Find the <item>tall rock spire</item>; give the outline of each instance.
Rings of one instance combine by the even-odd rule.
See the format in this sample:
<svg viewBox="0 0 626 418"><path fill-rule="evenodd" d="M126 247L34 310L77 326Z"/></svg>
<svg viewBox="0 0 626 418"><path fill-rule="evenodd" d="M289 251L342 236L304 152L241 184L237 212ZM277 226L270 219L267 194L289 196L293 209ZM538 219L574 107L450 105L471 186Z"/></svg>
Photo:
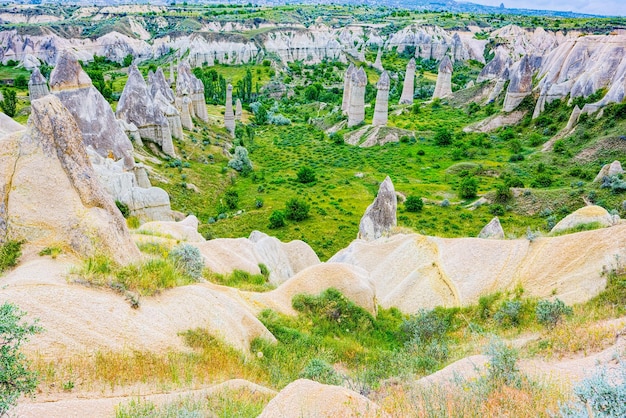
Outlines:
<svg viewBox="0 0 626 418"><path fill-rule="evenodd" d="M372 125L377 126L386 126L388 118L388 100L390 85L390 79L388 73L384 70L377 84L377 93L374 112L373 120Z"/></svg>
<svg viewBox="0 0 626 418"><path fill-rule="evenodd" d="M433 99L436 98L441 98L448 97L452 95L451 84L451 75L453 70L453 66L451 61L449 57L445 56L440 63L439 68L437 80L435 88L433 95Z"/></svg>
<svg viewBox="0 0 626 418"><path fill-rule="evenodd" d="M414 57L412 58L407 65L405 75L404 83L402 92L399 104L412 104L414 95L414 82L416 65Z"/></svg>
<svg viewBox="0 0 626 418"><path fill-rule="evenodd" d="M229 131L233 139L235 135L235 119L233 111L232 98L232 90L233 88L231 84L228 84L227 88L224 118L224 124L225 128Z"/></svg>
<svg viewBox="0 0 626 418"><path fill-rule="evenodd" d="M342 104L342 112L346 113L348 111L350 98L350 86L352 74L355 72L355 66L351 63L347 69L344 75L344 84Z"/></svg>
<svg viewBox="0 0 626 418"><path fill-rule="evenodd" d="M367 76L363 68L360 68L352 74L350 85L350 93L348 113L348 127L356 126L364 121L364 105L365 87L367 84Z"/></svg>
<svg viewBox="0 0 626 418"><path fill-rule="evenodd" d="M29 97L31 101L42 97L49 94L46 78L42 74L37 66L33 71L30 78L28 85L29 89Z"/></svg>

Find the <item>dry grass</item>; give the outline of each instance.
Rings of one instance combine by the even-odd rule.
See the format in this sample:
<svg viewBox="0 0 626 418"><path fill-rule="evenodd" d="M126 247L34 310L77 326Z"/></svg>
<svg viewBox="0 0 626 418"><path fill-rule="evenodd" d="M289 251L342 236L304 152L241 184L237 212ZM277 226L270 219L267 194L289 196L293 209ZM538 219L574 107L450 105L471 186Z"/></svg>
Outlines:
<svg viewBox="0 0 626 418"><path fill-rule="evenodd" d="M183 334L187 344L194 349L189 352L170 351L165 353L159 353L135 351L98 351L92 354L79 354L60 359L51 360L36 356L33 361L33 369L40 373L41 381L39 389L45 392L57 392L61 390L102 390L138 384L152 384L167 388L184 387L212 383L237 378L263 383L269 381L266 372L239 352L212 337L205 330L193 330Z"/></svg>

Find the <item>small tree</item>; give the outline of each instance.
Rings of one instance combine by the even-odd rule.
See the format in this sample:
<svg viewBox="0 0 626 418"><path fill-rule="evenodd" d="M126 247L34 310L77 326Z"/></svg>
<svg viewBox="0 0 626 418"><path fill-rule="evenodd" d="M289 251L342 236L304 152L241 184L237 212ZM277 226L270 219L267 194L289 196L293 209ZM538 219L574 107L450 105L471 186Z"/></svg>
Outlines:
<svg viewBox="0 0 626 418"><path fill-rule="evenodd" d="M409 196L404 203L405 209L409 212L417 212L422 210L424 205L423 201L422 201L421 197L415 196Z"/></svg>
<svg viewBox="0 0 626 418"><path fill-rule="evenodd" d="M308 218L310 206L305 202L296 198L292 198L286 202L286 207L285 214L287 219L295 221L301 221Z"/></svg>
<svg viewBox="0 0 626 418"><path fill-rule="evenodd" d="M311 183L316 181L316 176L314 171L310 167L304 166L300 168L300 169L297 173L297 178L298 182L305 184L307 183Z"/></svg>
<svg viewBox="0 0 626 418"><path fill-rule="evenodd" d="M37 373L29 370L26 358L20 351L22 344L27 341L30 336L42 330L34 323L27 323L22 321L25 314L14 305L5 302L0 308L0 416L4 416L10 407L14 406L21 395L28 395L33 393L37 385Z"/></svg>
<svg viewBox="0 0 626 418"><path fill-rule="evenodd" d="M7 89L3 89L2 93L3 99L0 103L0 108L6 115L10 117L14 117L16 113L17 101L17 96L14 90Z"/></svg>
<svg viewBox="0 0 626 418"><path fill-rule="evenodd" d="M17 88L24 88L28 87L28 79L25 75L21 74L17 76L14 81L14 86Z"/></svg>
<svg viewBox="0 0 626 418"><path fill-rule="evenodd" d="M444 128L437 131L434 137L434 140L436 144L442 146L446 146L452 144L453 138L453 136L451 132Z"/></svg>
<svg viewBox="0 0 626 418"><path fill-rule="evenodd" d="M252 169L252 165L250 160L248 156L248 152L246 148L238 145L235 149L234 157L229 161L228 166L232 168L237 171L244 173L249 173Z"/></svg>
<svg viewBox="0 0 626 418"><path fill-rule="evenodd" d="M459 191L459 196L464 199L471 199L477 196L478 184L477 180L473 177L465 177L461 183Z"/></svg>
<svg viewBox="0 0 626 418"><path fill-rule="evenodd" d="M273 211L269 218L269 223L270 221L269 228L271 229L275 229L286 226L285 225L285 216L284 212L279 210L274 210L276 211Z"/></svg>
<svg viewBox="0 0 626 418"><path fill-rule="evenodd" d="M132 54L129 54L125 56L123 60L123 66L125 67L129 67L132 63L134 58Z"/></svg>
<svg viewBox="0 0 626 418"><path fill-rule="evenodd" d="M254 119L256 124L259 125L263 125L267 123L268 121L268 113L266 107L261 104L258 108L256 112L254 114Z"/></svg>
<svg viewBox="0 0 626 418"><path fill-rule="evenodd" d="M235 190L227 190L225 194L225 200L226 206L231 210L235 210L238 206L239 200L239 196L237 191Z"/></svg>

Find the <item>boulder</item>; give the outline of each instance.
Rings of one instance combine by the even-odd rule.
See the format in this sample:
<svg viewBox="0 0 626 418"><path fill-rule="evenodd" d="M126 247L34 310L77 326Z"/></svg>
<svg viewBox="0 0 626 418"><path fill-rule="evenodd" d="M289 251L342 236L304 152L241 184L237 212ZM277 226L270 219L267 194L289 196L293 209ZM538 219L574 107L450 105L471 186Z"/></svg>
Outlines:
<svg viewBox="0 0 626 418"><path fill-rule="evenodd" d="M607 210L600 206L592 205L583 207L568 215L555 225L550 232L553 233L560 232L572 229L582 225L596 223L603 227L611 227L619 222L619 215L611 215Z"/></svg>
<svg viewBox="0 0 626 418"><path fill-rule="evenodd" d="M23 240L42 246L51 245L65 245L81 256L91 256L97 253L103 253L120 263L127 263L140 258L139 251L132 241L124 219L113 202L100 185L86 153L81 132L74 117L55 96L49 95L31 102L32 112L25 132L1 137L0 173L5 180L2 184L0 210L3 216L0 225L0 236L3 241L8 239Z"/></svg>
<svg viewBox="0 0 626 418"><path fill-rule="evenodd" d="M396 218L397 202L397 198L393 184L388 175L385 180L380 185L377 196L372 204L368 206L363 217L361 218L359 226L358 238L368 241L375 240L390 233L392 227L396 226L397 222Z"/></svg>
<svg viewBox="0 0 626 418"><path fill-rule="evenodd" d="M49 91L46 78L42 74L39 69L40 68L35 68L31 74L28 85L29 89L29 97L31 101L42 97L49 94Z"/></svg>
<svg viewBox="0 0 626 418"><path fill-rule="evenodd" d="M170 205L169 195L163 189L151 186L144 169L136 167L134 171L124 171L121 160L116 162L111 159L99 156L95 151L88 149L88 153L91 163L100 183L113 201L119 201L127 205L131 216L137 217L141 222L160 221L171 221L173 217ZM141 185L138 178L142 180Z"/></svg>
<svg viewBox="0 0 626 418"><path fill-rule="evenodd" d="M132 123L138 128L142 141L149 141L157 144L165 154L172 157L176 156L173 145L171 133L167 119L159 106L154 102L143 77L139 71L136 65L132 65L129 70L129 76L117 106L116 113L117 118L124 120L128 123Z"/></svg>
<svg viewBox="0 0 626 418"><path fill-rule="evenodd" d="M377 405L362 395L343 387L327 385L305 379L299 379L289 384L272 399L257 418L299 417L306 418L331 417L362 417L385 417L386 415Z"/></svg>
<svg viewBox="0 0 626 418"><path fill-rule="evenodd" d="M53 70L50 77L50 88L52 92L72 115L76 121L81 132L85 146L92 146L98 154L104 157L113 156L116 160L123 159L125 169L132 169L134 165L133 148L131 141L117 123L115 116L109 104L93 85L90 78L82 69L76 57L71 52L65 51L60 55L56 66Z"/></svg>
<svg viewBox="0 0 626 418"><path fill-rule="evenodd" d="M615 160L611 164L607 164L603 166L596 177L595 176L594 182L602 182L605 177L609 177L625 173L621 165L621 161Z"/></svg>
<svg viewBox="0 0 626 418"><path fill-rule="evenodd" d="M195 242L204 242L206 241L202 235L198 233L199 220L194 215L190 215L180 222L168 221L160 221L148 222L142 225L137 232L141 234L146 232L164 236L178 241Z"/></svg>
<svg viewBox="0 0 626 418"><path fill-rule="evenodd" d="M496 216L481 230L478 236L479 238L490 239L504 239L505 235L503 229L501 225L498 217Z"/></svg>
<svg viewBox="0 0 626 418"><path fill-rule="evenodd" d="M432 98L443 98L448 97L452 95L451 84L451 75L453 71L453 66L451 61L449 57L445 56L442 60L439 66L438 75L436 84L434 92Z"/></svg>

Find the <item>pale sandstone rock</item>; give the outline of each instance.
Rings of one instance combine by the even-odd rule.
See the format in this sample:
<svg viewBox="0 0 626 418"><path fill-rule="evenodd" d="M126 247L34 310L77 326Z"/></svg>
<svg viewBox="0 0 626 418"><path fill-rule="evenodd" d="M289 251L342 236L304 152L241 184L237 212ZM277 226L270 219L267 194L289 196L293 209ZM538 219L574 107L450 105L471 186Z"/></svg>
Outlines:
<svg viewBox="0 0 626 418"><path fill-rule="evenodd" d="M3 215L0 230L2 240L10 239L23 240L42 246L61 242L82 256L91 256L97 252L107 254L119 263L127 263L139 257L139 251L132 241L124 219L98 182L85 150L80 129L71 114L55 96L49 95L32 102L32 111L26 132L3 137L2 155L0 159L0 171L4 180L1 193L3 197L0 210Z"/></svg>
<svg viewBox="0 0 626 418"><path fill-rule="evenodd" d="M195 242L204 242L206 241L202 235L198 233L199 220L193 215L189 215L184 220L177 222L169 221L160 221L148 222L142 225L137 231L139 233L146 232L155 233L178 241Z"/></svg>
<svg viewBox="0 0 626 418"><path fill-rule="evenodd" d="M372 66L382 72L384 69L382 63L382 50L383 49L379 48L377 54L374 64Z"/></svg>
<svg viewBox="0 0 626 418"><path fill-rule="evenodd" d="M350 63L344 75L343 94L341 110L345 113L349 112L348 111L350 100L350 90L352 75L356 70L356 69L353 63Z"/></svg>
<svg viewBox="0 0 626 418"><path fill-rule="evenodd" d="M593 182L602 182L604 177L609 177L621 174L625 173L624 172L620 161L616 160L609 164L604 165L595 178Z"/></svg>
<svg viewBox="0 0 626 418"><path fill-rule="evenodd" d="M304 418L359 417L385 417L386 415L377 405L365 397L344 387L327 385L304 379L299 379L289 384L272 399L264 409L259 418L300 417Z"/></svg>
<svg viewBox="0 0 626 418"><path fill-rule="evenodd" d="M532 85L533 68L530 56L525 55L519 63L512 67L510 81L503 106L503 111L508 112L512 112L523 100L527 96L531 93Z"/></svg>
<svg viewBox="0 0 626 418"><path fill-rule="evenodd" d="M129 70L129 76L117 106L116 115L119 119L123 119L128 123L134 124L138 128L142 141L149 141L158 145L167 156L176 157L173 144L171 133L167 119L159 106L153 100L148 90L148 86L136 65L132 65Z"/></svg>
<svg viewBox="0 0 626 418"><path fill-rule="evenodd" d="M13 120L13 119L0 111L0 137L17 132L22 131L26 129L26 127Z"/></svg>
<svg viewBox="0 0 626 418"><path fill-rule="evenodd" d="M347 126L350 127L355 126L363 122L365 115L364 106L365 88L367 84L367 76L363 68L360 68L352 74L350 84L350 94L348 112L348 121Z"/></svg>
<svg viewBox="0 0 626 418"><path fill-rule="evenodd" d="M414 84L415 72L416 64L414 59L412 58L407 65L405 75L403 87L399 104L412 104L414 95Z"/></svg>
<svg viewBox="0 0 626 418"><path fill-rule="evenodd" d="M243 112L241 100L238 98L235 103L235 115L234 113L235 120L240 121L242 120L242 114Z"/></svg>
<svg viewBox="0 0 626 418"><path fill-rule="evenodd" d="M383 71L377 84L377 93L373 118L372 125L377 126L386 126L388 118L388 100L390 85L390 80L387 72Z"/></svg>
<svg viewBox="0 0 626 418"><path fill-rule="evenodd" d="M452 95L451 84L451 75L453 71L453 66L451 61L447 55L442 60L439 66L437 81L433 95L432 99L439 98L443 98L448 97Z"/></svg>
<svg viewBox="0 0 626 418"><path fill-rule="evenodd" d="M228 84L227 88L224 118L224 125L233 139L235 135L235 117L233 112L232 97L232 90L233 88L231 84Z"/></svg>
<svg viewBox="0 0 626 418"><path fill-rule="evenodd" d="M61 54L57 63L50 76L50 87L51 91L69 111L76 121L81 132L85 146L92 146L98 154L104 157L112 156L116 159L123 159L125 168L132 169L134 165L133 146L129 139L117 123L111 107L101 94L96 90L87 74L82 69L75 55L66 51Z"/></svg>
<svg viewBox="0 0 626 418"><path fill-rule="evenodd" d="M579 105L575 105L574 109L573 109L565 129L568 131L573 129L577 124L579 120L581 113L581 109L577 106Z"/></svg>
<svg viewBox="0 0 626 418"><path fill-rule="evenodd" d="M31 74L28 85L29 89L29 97L31 101L42 97L50 93L49 92L46 78L42 74L39 69L40 68L35 68Z"/></svg>
<svg viewBox="0 0 626 418"><path fill-rule="evenodd" d="M609 227L614 225L619 222L619 215L611 215L607 210L600 206L593 205L583 207L568 215L555 225L550 232L553 233L563 231L587 224L596 223L600 224L603 227Z"/></svg>
<svg viewBox="0 0 626 418"><path fill-rule="evenodd" d="M478 236L479 238L490 239L504 239L505 237L504 231L501 225L498 217L496 216L481 230Z"/></svg>
<svg viewBox="0 0 626 418"><path fill-rule="evenodd" d="M396 218L397 202L397 197L391 179L387 176L380 186L378 192L377 196L372 204L368 206L363 217L360 220L358 238L367 241L375 240L389 233L392 227L396 226L397 222Z"/></svg>

